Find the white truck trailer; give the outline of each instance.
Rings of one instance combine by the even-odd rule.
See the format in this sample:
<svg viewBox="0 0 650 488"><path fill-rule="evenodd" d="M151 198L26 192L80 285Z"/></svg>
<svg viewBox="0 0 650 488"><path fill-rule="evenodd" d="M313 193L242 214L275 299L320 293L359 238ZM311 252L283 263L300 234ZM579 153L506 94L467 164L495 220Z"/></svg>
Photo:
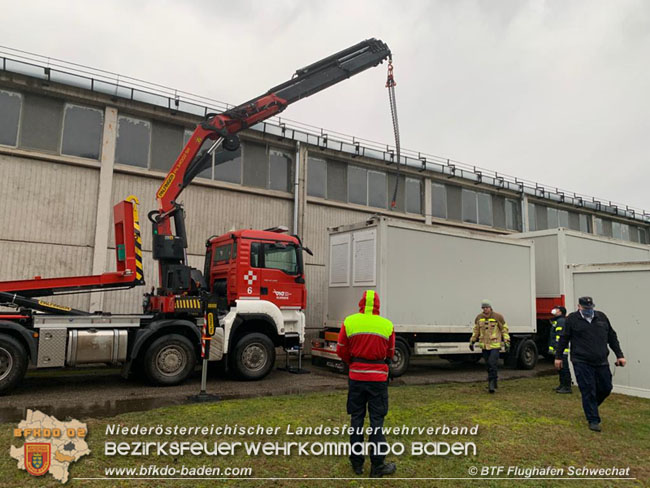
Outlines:
<svg viewBox="0 0 650 488"><path fill-rule="evenodd" d="M468 347L476 315L480 312L481 299L490 298L496 311L505 315L512 339L512 349L507 359L526 369L533 368L537 362L535 300L535 263L532 243L488 234L406 222L376 216L362 223L329 229L329 283L323 336L312 344L312 356L314 364L340 365L336 352L336 336L344 318L358 310L358 302L364 289L376 290L381 299L381 313L393 321L396 334L396 352L391 369L395 377L403 374L408 367L410 357L414 355L437 355L452 359L479 358L478 351L473 354Z"/></svg>
<svg viewBox="0 0 650 488"><path fill-rule="evenodd" d="M573 296L566 271L568 265L586 264L636 262L650 261L650 246L570 230L562 228L531 232L511 234L510 238L533 241L535 246L535 255L537 306L537 315L539 319L550 318L550 311L554 306L563 305L570 311L576 309L578 296Z"/></svg>

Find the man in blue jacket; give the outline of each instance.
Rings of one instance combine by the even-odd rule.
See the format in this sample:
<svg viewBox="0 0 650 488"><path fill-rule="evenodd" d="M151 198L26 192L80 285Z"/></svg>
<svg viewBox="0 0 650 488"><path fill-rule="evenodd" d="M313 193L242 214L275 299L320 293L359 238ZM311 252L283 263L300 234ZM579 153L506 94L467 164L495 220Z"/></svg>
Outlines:
<svg viewBox="0 0 650 488"><path fill-rule="evenodd" d="M611 325L607 316L602 312L595 310L592 297L580 297L578 303L578 311L570 314L567 318L564 332L561 336L555 355L555 368L560 370L563 364L562 357L564 349L571 343L571 359L582 398L583 409L590 429L597 432L601 431L601 419L597 408L609 395L612 389L612 377L608 361L609 350L608 345L616 355L616 366L625 366L626 362L616 334Z"/></svg>

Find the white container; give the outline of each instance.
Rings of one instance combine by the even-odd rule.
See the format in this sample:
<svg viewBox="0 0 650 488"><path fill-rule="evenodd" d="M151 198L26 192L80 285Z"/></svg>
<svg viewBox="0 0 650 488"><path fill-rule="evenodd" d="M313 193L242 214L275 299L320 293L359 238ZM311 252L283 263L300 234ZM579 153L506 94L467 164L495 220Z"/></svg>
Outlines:
<svg viewBox="0 0 650 488"><path fill-rule="evenodd" d="M632 262L650 261L650 246L570 230L563 228L559 228L526 233L512 234L508 238L532 240L535 244L536 286L537 297L560 300L564 299L567 310L576 310L577 299L569 298L569 288L564 271L567 265L582 264ZM558 304L549 300L547 308ZM537 310L540 314L546 310ZM538 302L538 308L543 308Z"/></svg>
<svg viewBox="0 0 650 488"><path fill-rule="evenodd" d="M330 228L329 277L328 296L325 321L326 326L338 327L347 315L357 312L359 301L365 289L377 290L381 301L381 314L394 322L396 333L416 333L425 338L432 333L471 333L476 315L480 312L481 299L491 299L495 311L504 315L511 332L534 333L536 329L533 245L527 241L519 241L484 233L458 230L376 217L360 224ZM466 353L468 336L462 338L462 348L448 351L415 351L434 353ZM429 337L425 342L440 342Z"/></svg>
<svg viewBox="0 0 650 488"><path fill-rule="evenodd" d="M647 312L648 289L650 291L650 262L641 263L618 263L614 264L570 265L565 268L564 274L567 285L567 299L576 302L579 296L592 296L596 309L605 313L617 334L622 349L627 361L626 367L614 367L615 355L611 351L609 358L613 375L614 392L647 398L650 398L650 359L647 348L650 341L650 317Z"/></svg>

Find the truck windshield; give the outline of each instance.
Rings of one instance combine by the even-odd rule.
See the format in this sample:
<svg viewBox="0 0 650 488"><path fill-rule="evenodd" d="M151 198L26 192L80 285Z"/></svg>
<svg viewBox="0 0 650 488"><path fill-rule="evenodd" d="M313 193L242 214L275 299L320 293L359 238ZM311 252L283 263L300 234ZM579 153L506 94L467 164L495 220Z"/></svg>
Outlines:
<svg viewBox="0 0 650 488"><path fill-rule="evenodd" d="M297 254L298 250L296 246L292 244L276 243L262 243L256 242L251 244L251 266L254 267L280 270L288 274L295 275L300 274L300 268Z"/></svg>

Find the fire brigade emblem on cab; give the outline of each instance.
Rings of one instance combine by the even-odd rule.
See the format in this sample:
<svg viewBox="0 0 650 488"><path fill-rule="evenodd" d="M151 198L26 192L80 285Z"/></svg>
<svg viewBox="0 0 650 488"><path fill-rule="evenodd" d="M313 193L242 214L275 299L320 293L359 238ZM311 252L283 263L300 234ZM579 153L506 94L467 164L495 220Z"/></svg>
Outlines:
<svg viewBox="0 0 650 488"><path fill-rule="evenodd" d="M249 284L247 285L252 286L255 280L256 282L257 278L257 277L252 270L249 270L247 274L244 275L244 280Z"/></svg>
<svg viewBox="0 0 650 488"><path fill-rule="evenodd" d="M51 445L48 443L24 443L24 457L25 467L28 473L34 476L40 476L45 474L49 470L51 457Z"/></svg>

